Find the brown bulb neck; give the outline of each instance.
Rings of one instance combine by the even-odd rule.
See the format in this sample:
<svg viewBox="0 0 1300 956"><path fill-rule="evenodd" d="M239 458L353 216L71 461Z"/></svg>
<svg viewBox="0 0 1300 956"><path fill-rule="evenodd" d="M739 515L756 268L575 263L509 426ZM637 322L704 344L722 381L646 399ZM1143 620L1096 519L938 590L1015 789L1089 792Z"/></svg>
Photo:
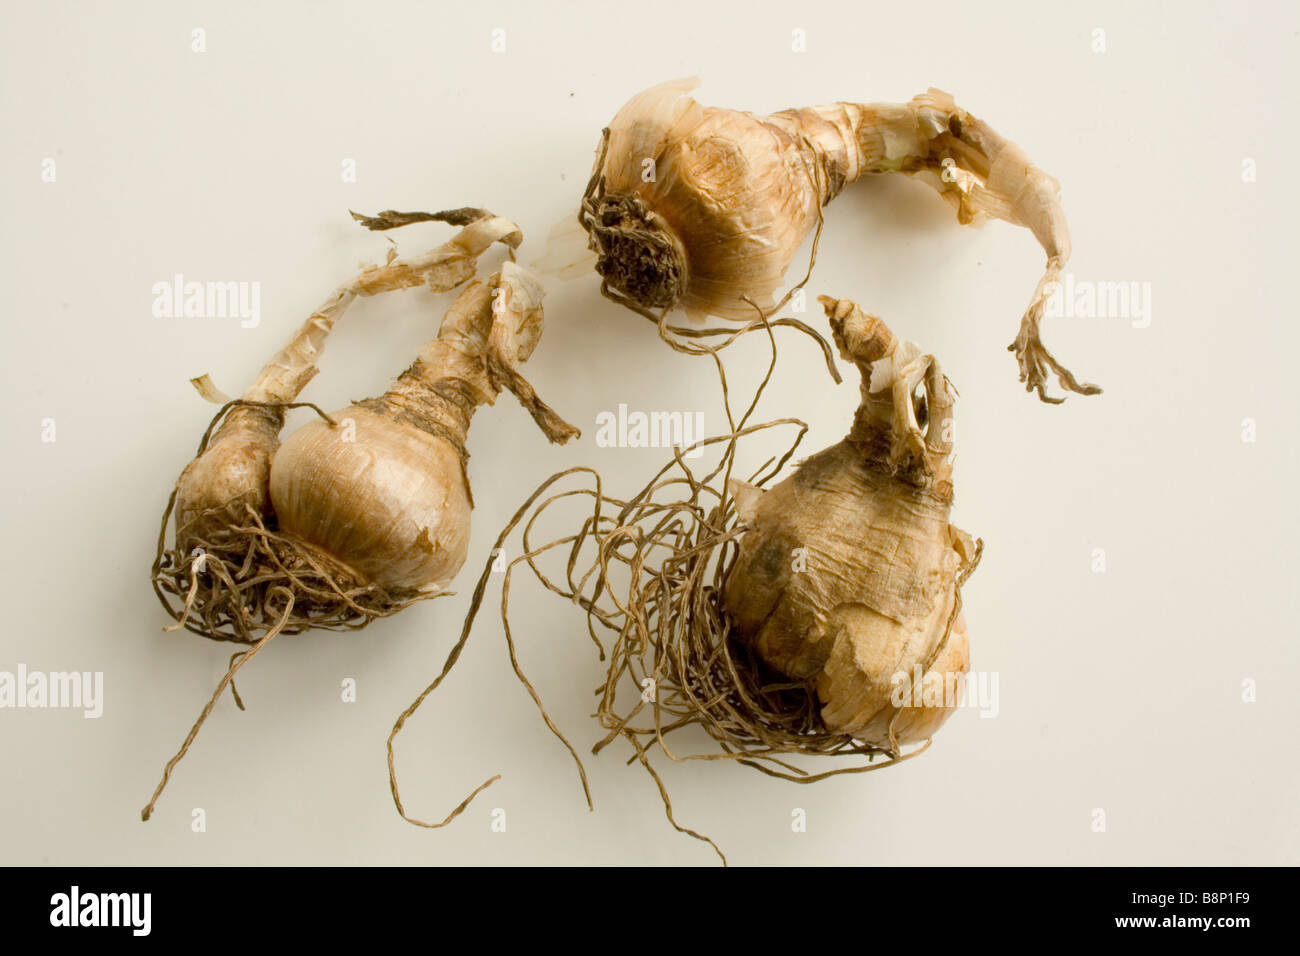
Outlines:
<svg viewBox="0 0 1300 956"><path fill-rule="evenodd" d="M917 493L949 505L953 499L952 468L947 459L931 453L930 449L919 450L910 443L902 440L893 427L874 414L860 409L844 442L854 449L854 456L867 467L911 488Z"/></svg>
<svg viewBox="0 0 1300 956"><path fill-rule="evenodd" d="M489 374L487 357L489 337L494 319L492 288L483 283L473 282L463 290L444 317L437 337L422 347L416 360L382 396L358 402L358 406L405 425L414 427L447 441L456 449L463 462L467 459L466 439L471 419L478 406L495 400L500 390Z"/></svg>
<svg viewBox="0 0 1300 956"><path fill-rule="evenodd" d="M470 357L452 353L462 359L463 368L450 369L444 366L436 370L422 360L418 360L398 378L384 395L355 403L360 407L443 439L453 446L464 462L468 457L466 439L471 420L478 406L493 401L498 391L488 381L486 367L481 358L476 364Z"/></svg>
<svg viewBox="0 0 1300 956"><path fill-rule="evenodd" d="M685 294L689 283L689 275L684 247L674 230L638 196L631 194L609 194L584 198L580 220L590 236L590 248L597 253L596 268L608 289L643 310L662 310L674 307Z"/></svg>

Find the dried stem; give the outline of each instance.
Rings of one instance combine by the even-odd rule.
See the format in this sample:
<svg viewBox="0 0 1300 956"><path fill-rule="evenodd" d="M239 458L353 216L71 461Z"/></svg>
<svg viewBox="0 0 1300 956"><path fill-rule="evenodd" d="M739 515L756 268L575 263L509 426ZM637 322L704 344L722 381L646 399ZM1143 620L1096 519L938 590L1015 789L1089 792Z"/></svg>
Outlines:
<svg viewBox="0 0 1300 956"><path fill-rule="evenodd" d="M233 655L228 669L186 737L180 749L165 765L163 775L149 802L141 812L141 819L146 822L151 818L158 800L169 781L175 766L183 759L218 700L228 685L232 687L235 673L258 653L276 636L281 633L293 612L294 594L286 588L279 588L279 593L285 598L285 607L276 625L270 628L262 638L248 650ZM242 703L236 698L242 710Z"/></svg>

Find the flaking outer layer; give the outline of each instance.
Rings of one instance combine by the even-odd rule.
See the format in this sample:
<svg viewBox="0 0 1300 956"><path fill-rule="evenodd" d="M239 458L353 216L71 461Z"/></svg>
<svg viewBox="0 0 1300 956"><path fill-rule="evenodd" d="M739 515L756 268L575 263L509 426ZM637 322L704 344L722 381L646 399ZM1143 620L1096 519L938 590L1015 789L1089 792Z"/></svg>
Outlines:
<svg viewBox="0 0 1300 956"><path fill-rule="evenodd" d="M449 582L463 565L468 551L471 507L459 452L444 439L357 405L334 413L338 428L318 420L305 425L284 441L273 462L269 489L281 530L311 544L357 572L366 582L394 590L439 588Z"/></svg>
<svg viewBox="0 0 1300 956"><path fill-rule="evenodd" d="M969 538L948 523L949 503L931 492L891 476L858 443L846 440L807 459L794 474L757 498L723 597L736 636L752 645L767 664L788 677L814 680L827 727L887 748L930 736L952 711L952 706L909 708L901 715L892 700L900 678L905 691L917 665L923 665L945 637L956 596L958 575L968 560ZM929 679L954 683L969 667L965 626L958 617Z"/></svg>

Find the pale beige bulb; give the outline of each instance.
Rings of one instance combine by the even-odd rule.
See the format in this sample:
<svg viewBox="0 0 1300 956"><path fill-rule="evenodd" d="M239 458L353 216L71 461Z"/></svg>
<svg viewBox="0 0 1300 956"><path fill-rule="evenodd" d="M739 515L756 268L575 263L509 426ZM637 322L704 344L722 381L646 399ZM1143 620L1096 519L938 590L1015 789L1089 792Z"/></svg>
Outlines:
<svg viewBox="0 0 1300 956"><path fill-rule="evenodd" d="M858 364L863 374L863 402L847 439L805 460L791 476L765 492L739 484L737 498L745 531L725 588L724 603L736 637L752 646L769 666L790 677L814 682L826 727L889 750L931 736L957 706L970 660L967 634L956 605L960 584L978 557L975 542L948 522L952 493L950 465L952 391L933 358L896 339L883 324L847 301L823 299L842 352ZM917 676L923 677L917 696L911 690Z"/></svg>
<svg viewBox="0 0 1300 956"><path fill-rule="evenodd" d="M394 421L362 407L351 407L331 414L343 426L332 428L322 420L305 425L286 440L275 456L269 491L281 531L313 545L353 572L355 577L394 590L438 589L446 585L462 567L468 553L471 505L459 454L445 439Z"/></svg>
<svg viewBox="0 0 1300 956"><path fill-rule="evenodd" d="M467 433L477 407L493 403L503 387L513 389L554 441L565 441L578 433L543 405L514 368L532 353L542 329L542 287L529 273L509 262L493 280L468 284L445 315L437 338L425 345L412 365L384 394L330 414L334 425L318 420L298 430L280 446L271 464L270 497L281 532L327 555L362 582L396 591L441 589L460 571L468 551L472 502L465 465Z"/></svg>

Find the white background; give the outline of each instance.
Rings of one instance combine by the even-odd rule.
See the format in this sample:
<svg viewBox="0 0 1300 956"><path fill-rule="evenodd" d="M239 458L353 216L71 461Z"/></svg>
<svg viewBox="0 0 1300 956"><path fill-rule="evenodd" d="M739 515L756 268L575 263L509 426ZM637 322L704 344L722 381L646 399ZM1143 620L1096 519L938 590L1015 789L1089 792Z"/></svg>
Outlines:
<svg viewBox="0 0 1300 956"><path fill-rule="evenodd" d="M0 860L9 863L583 863L716 864L710 849L670 830L650 779L617 748L589 759L597 812L587 812L572 765L509 670L493 590L461 664L398 740L403 793L413 814L438 818L490 773L506 775L450 828L429 833L402 822L389 799L383 743L394 718L435 673L459 630L473 582L502 523L543 477L569 464L596 464L620 494L640 486L664 452L596 448L595 415L610 408L701 410L720 428L711 365L671 353L642 319L601 299L594 275L549 287L547 332L527 371L542 397L585 431L578 444L551 448L509 395L477 416L470 437L475 541L456 596L414 608L357 634L314 633L273 642L238 678L247 713L222 700L147 825L138 811L223 671L232 648L160 630L166 620L147 583L159 513L212 412L186 381L204 372L236 394L329 289L389 246L351 223L346 211L484 205L522 224L527 263L581 194L600 129L630 95L662 79L699 74L701 102L762 112L835 100L902 101L932 85L948 90L1062 182L1079 280L1151 282L1153 317L1144 330L1123 319L1049 319L1047 345L1106 394L1049 408L1021 390L1007 345L1043 266L1029 233L1002 223L964 229L933 191L901 177L858 183L831 205L811 291L852 298L939 357L960 391L956 523L987 540L986 560L964 593L976 669L999 674L999 716L959 711L920 759L881 772L800 787L720 764L661 765L682 822L715 836L735 864L1271 864L1300 862L1298 819L1294 370L1300 345L1294 305L1297 11L1289 4L1089 3L1071 12L1030 4L611 4L187 3L6 3L0 24L4 349L0 669L103 671L106 709L98 721L71 711L0 710ZM449 299L414 292L358 304L339 327L306 398L332 409L381 390L434 331ZM602 676L579 611L516 578L520 656L555 718L584 753L597 736L589 695ZM857 400L854 376L835 389L809 342L788 334L762 415L809 420L808 452L840 439ZM262 321L154 318L151 286L180 272L193 279L261 282ZM729 353L738 391L765 362L758 340ZM431 224L392 234L406 253L442 242L449 229ZM340 681L355 678L360 700L341 703ZM807 833L791 832L793 809L807 811ZM806 30L807 53L791 52L792 30ZM191 832L192 809L206 810L207 832ZM507 832L491 832L492 809L506 810ZM206 53L191 52L192 29L206 30ZM44 418L57 420L57 441L40 441ZM506 52L491 53L492 29L505 29ZM41 182L43 159L56 160L57 182ZM1244 159L1257 161L1258 182L1242 182ZM1258 441L1242 442L1245 418L1257 422ZM340 181L348 157L359 180Z"/></svg>

